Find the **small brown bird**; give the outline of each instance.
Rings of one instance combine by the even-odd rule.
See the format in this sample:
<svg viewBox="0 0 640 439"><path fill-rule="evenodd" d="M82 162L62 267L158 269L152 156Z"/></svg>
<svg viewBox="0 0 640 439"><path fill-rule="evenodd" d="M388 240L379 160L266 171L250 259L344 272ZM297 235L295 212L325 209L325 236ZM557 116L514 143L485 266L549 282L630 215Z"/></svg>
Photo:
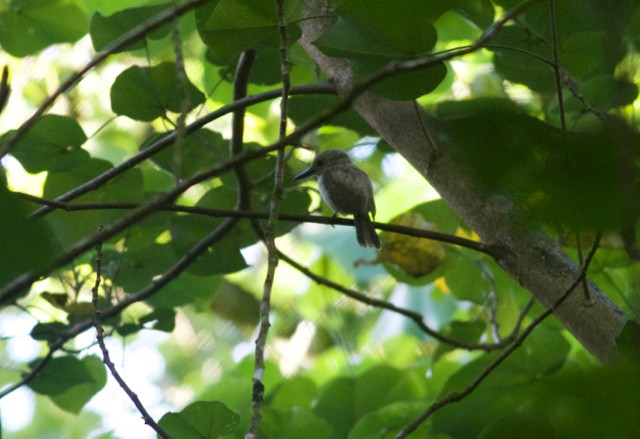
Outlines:
<svg viewBox="0 0 640 439"><path fill-rule="evenodd" d="M318 187L323 200L337 213L353 215L358 243L363 247L371 247L380 248L380 241L368 213L375 217L376 212L372 184L367 174L356 166L345 152L337 149L329 149L317 155L309 168L296 176L293 180L298 180L308 177L315 177L318 183Z"/></svg>

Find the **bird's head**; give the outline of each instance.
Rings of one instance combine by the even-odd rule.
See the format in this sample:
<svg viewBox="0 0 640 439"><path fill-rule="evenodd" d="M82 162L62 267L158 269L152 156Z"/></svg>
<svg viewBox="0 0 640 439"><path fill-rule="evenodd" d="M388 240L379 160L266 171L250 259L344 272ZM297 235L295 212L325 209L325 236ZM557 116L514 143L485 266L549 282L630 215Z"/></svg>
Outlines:
<svg viewBox="0 0 640 439"><path fill-rule="evenodd" d="M310 167L301 173L294 177L294 180L300 180L309 177L316 177L321 175L334 167L338 166L351 165L351 159L344 151L336 149L330 149L316 155Z"/></svg>

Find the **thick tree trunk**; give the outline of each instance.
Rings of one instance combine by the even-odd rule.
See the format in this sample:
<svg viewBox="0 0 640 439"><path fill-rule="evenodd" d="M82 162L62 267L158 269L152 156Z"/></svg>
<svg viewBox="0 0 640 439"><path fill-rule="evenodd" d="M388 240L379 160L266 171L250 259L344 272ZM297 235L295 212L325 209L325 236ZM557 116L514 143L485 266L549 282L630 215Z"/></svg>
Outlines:
<svg viewBox="0 0 640 439"><path fill-rule="evenodd" d="M514 278L546 306L551 306L576 278L580 270L564 253L557 243L534 225L527 222L511 199L503 195L487 196L481 193L468 176L446 153L446 133L441 133L431 117L413 102L392 101L366 92L355 101L354 108L375 130L422 174L459 216L488 244L497 244L504 248L504 256L498 262ZM617 353L615 341L627 318L604 293L590 283L591 301L586 301L581 291L571 295L555 312L557 319L596 357L604 361L612 359ZM327 0L306 0L306 17L326 17L303 20L302 45L309 54L332 79L342 94L346 94L353 86L353 74L346 60L326 57L311 44L333 24Z"/></svg>

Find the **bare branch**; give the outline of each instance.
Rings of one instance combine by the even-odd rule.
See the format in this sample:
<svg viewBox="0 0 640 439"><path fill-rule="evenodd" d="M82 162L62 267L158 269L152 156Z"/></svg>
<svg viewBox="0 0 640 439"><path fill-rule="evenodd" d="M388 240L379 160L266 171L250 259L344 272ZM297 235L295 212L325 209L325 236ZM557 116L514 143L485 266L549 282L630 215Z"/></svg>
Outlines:
<svg viewBox="0 0 640 439"><path fill-rule="evenodd" d="M390 311L405 316L411 320L426 334L441 342L461 349L489 351L501 349L513 342L519 332L522 321L532 305L533 301L524 308L510 335L497 343L472 344L453 339L445 335L440 333L426 325L421 314L411 310L397 306L386 301L374 298L345 287L313 272L279 250L279 257L293 267L320 285L324 285L337 291L353 299L371 306Z"/></svg>
<svg viewBox="0 0 640 439"><path fill-rule="evenodd" d="M92 300L94 311L94 325L97 335L97 341L103 356L103 362L109 370L116 381L131 400L141 415L146 424L153 428L159 436L165 439L170 439L170 437L154 420L147 411L137 395L127 384L118 372L110 357L109 352L104 341L104 330L102 326L102 315L98 305L99 291L101 281L102 261L102 243L98 243L96 247L96 259L95 257L96 268L95 272L96 278L95 283L92 289Z"/></svg>
<svg viewBox="0 0 640 439"><path fill-rule="evenodd" d="M501 247L480 242L445 233L392 224L373 222L374 226L379 230L438 241L463 247L483 253L497 259L503 256ZM120 203L68 203L45 199L24 193L15 193L30 201L68 211L105 210L128 210L140 207L139 203L124 202ZM198 214L213 217L220 217L254 219L267 219L270 215L266 212L218 209L171 204L160 207L158 211L171 211ZM306 223L313 223L331 225L353 226L353 219L311 215L303 215L281 214L278 220Z"/></svg>
<svg viewBox="0 0 640 439"><path fill-rule="evenodd" d="M254 439L258 433L262 417L262 406L264 398L264 385L262 378L265 372L265 364L264 357L270 324L269 317L271 306L271 297L276 271L279 261L278 253L275 243L283 196L284 174L286 159L284 147L288 144L283 144L277 151L277 157L274 175L274 186L270 205L268 222L262 237L267 249L267 271L264 282L262 298L260 304L260 327L256 340L252 398L252 417L245 438ZM284 14L284 0L275 0L276 15L280 34L280 54L281 76L283 83L280 107L279 139L284 140L287 136L287 122L290 87L290 65L287 52L288 42L288 36L287 25Z"/></svg>

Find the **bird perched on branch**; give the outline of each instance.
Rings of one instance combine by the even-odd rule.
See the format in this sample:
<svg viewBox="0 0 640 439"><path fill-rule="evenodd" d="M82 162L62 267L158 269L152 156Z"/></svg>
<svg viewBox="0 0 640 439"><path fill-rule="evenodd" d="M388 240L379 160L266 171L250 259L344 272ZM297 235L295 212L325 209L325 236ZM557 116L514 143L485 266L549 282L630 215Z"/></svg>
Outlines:
<svg viewBox="0 0 640 439"><path fill-rule="evenodd" d="M345 152L337 149L329 149L317 155L309 168L296 176L293 180L298 180L308 177L315 177L318 183L318 187L323 200L337 213L348 215L353 215L358 243L363 247L371 247L380 248L380 241L368 213L375 217L376 212L372 184L367 174L356 166Z"/></svg>

